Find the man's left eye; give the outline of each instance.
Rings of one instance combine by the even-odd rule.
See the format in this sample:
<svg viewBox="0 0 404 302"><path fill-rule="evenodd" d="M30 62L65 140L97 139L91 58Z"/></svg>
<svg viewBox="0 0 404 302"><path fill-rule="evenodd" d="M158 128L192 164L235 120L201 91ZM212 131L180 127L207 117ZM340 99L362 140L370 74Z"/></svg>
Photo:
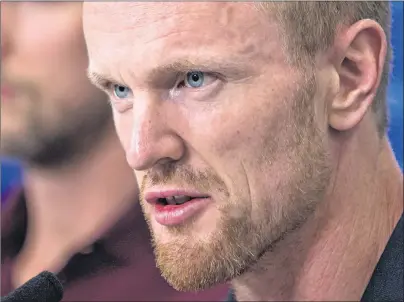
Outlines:
<svg viewBox="0 0 404 302"><path fill-rule="evenodd" d="M113 91L115 96L120 99L124 99L128 97L129 96L131 92L130 88L129 88L125 86L115 84L114 86L113 84Z"/></svg>
<svg viewBox="0 0 404 302"><path fill-rule="evenodd" d="M215 74L199 71L189 71L191 72L187 72L183 77L182 75L182 80L176 85L176 89L186 88L195 89L201 88L209 85L214 83L218 78Z"/></svg>
<svg viewBox="0 0 404 302"><path fill-rule="evenodd" d="M203 86L205 81L205 75L203 72L197 71L191 71L193 72L188 72L186 75L184 83L186 87L193 88L199 88Z"/></svg>

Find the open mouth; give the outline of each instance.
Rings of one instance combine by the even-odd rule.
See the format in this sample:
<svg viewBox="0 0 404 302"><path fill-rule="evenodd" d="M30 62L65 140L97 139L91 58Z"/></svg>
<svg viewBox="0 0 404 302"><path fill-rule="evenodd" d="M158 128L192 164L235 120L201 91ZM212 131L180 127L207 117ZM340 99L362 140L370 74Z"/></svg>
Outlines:
<svg viewBox="0 0 404 302"><path fill-rule="evenodd" d="M196 215L204 209L207 208L211 200L211 196L195 190L174 189L158 190L153 191L152 190L145 192L144 200L154 207L153 216L156 222L162 225L168 226L179 225L183 223L188 219Z"/></svg>
<svg viewBox="0 0 404 302"><path fill-rule="evenodd" d="M156 205L160 207L165 206L178 206L187 204L187 203L196 201L204 199L211 197L200 192L185 190L160 190L158 191L152 191L146 192L144 198L149 204Z"/></svg>
<svg viewBox="0 0 404 302"><path fill-rule="evenodd" d="M182 195L177 195L179 196L171 196L163 198L158 198L156 202L156 204L164 206L171 205L182 205L194 199L208 198L206 197L194 197Z"/></svg>

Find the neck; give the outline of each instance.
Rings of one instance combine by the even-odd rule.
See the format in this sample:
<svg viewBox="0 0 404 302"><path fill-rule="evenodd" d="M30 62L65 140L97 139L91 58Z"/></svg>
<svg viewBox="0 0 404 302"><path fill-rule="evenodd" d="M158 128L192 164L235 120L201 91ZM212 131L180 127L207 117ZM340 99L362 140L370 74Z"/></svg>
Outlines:
<svg viewBox="0 0 404 302"><path fill-rule="evenodd" d="M117 139L114 135L112 139L103 141L94 152L81 161L60 170L27 169L25 176L25 194L29 219L26 240L16 262L20 269L19 276L15 276L17 284L22 282L45 269L56 272L62 269L71 256L85 249L102 236L137 199L137 185L132 172L127 165L123 151Z"/></svg>
<svg viewBox="0 0 404 302"><path fill-rule="evenodd" d="M347 144L337 152L336 171L325 199L310 219L298 230L289 234L271 251L266 253L249 271L232 282L238 300L262 301L277 300L297 301L308 300L359 301L370 279L374 269L403 210L403 177L386 138L382 143L381 149L376 147L363 152L363 146L369 143L358 139L347 148Z"/></svg>

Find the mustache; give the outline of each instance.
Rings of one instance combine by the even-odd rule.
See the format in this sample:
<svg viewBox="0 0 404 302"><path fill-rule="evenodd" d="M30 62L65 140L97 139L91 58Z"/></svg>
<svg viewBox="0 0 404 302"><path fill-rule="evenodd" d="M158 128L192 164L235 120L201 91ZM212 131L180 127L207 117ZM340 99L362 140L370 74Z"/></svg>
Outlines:
<svg viewBox="0 0 404 302"><path fill-rule="evenodd" d="M140 192L142 196L146 188L161 185L170 185L183 186L187 188L193 188L204 192L208 192L214 190L227 191L224 181L215 173L213 169L196 170L196 169L189 165L178 164L174 163L170 163L157 167L155 167L148 171L142 178Z"/></svg>

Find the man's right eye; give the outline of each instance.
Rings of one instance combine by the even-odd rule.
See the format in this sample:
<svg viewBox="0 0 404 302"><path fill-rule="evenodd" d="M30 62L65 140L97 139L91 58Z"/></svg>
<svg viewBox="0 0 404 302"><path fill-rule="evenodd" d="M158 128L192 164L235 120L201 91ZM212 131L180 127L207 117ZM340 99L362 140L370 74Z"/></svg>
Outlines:
<svg viewBox="0 0 404 302"><path fill-rule="evenodd" d="M122 85L114 84L113 87L113 92L115 97L119 99L124 99L128 97L131 93L131 89L127 87Z"/></svg>

